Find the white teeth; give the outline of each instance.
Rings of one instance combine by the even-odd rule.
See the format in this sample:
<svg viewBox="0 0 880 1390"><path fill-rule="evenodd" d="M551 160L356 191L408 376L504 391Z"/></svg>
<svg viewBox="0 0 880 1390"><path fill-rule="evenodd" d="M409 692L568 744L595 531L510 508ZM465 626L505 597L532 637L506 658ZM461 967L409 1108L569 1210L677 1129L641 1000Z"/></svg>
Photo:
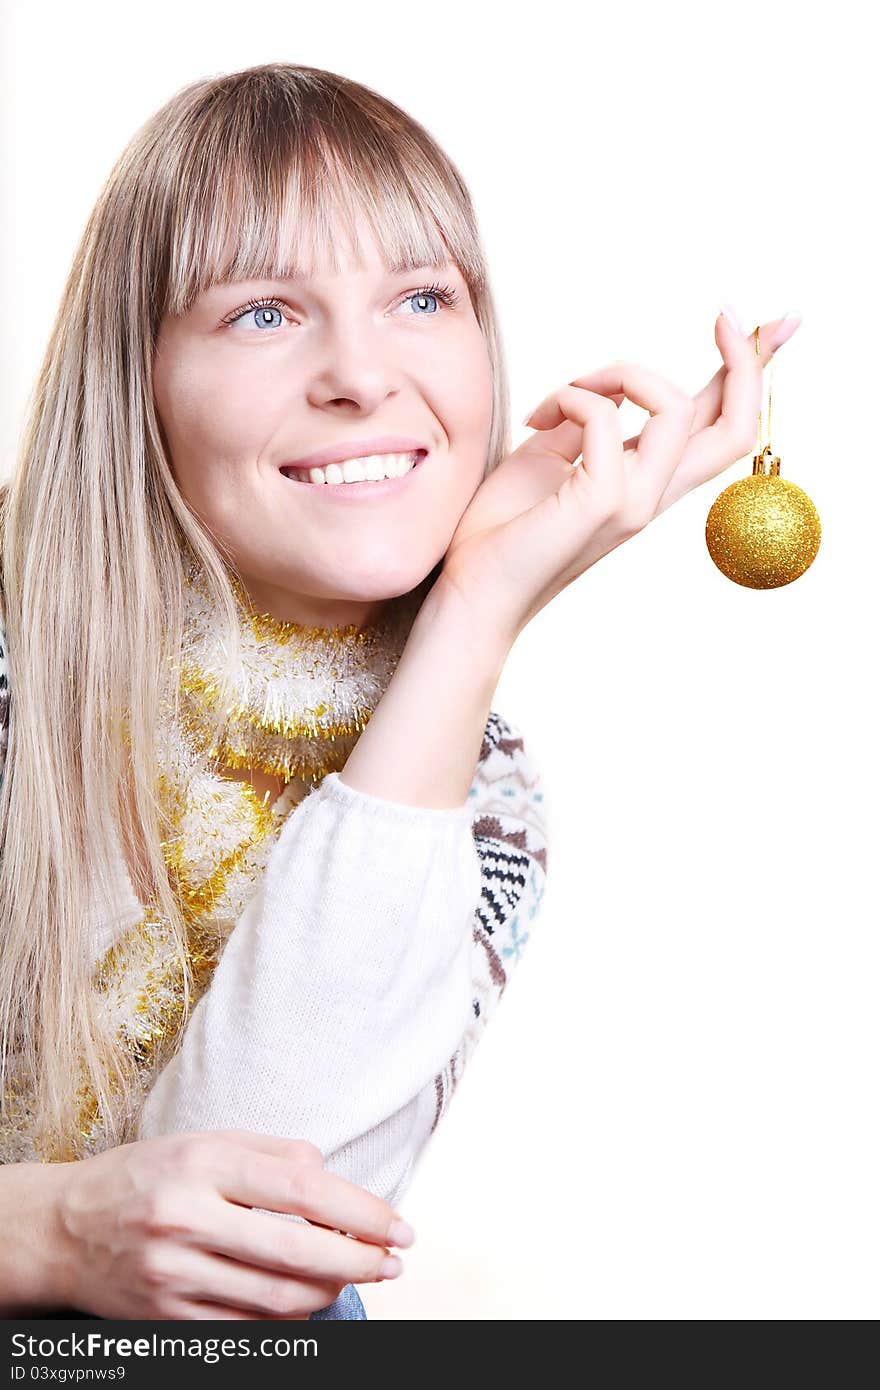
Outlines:
<svg viewBox="0 0 880 1390"><path fill-rule="evenodd" d="M290 470L295 477L316 484L338 484L362 481L374 481L402 476L416 464L420 450L402 454L384 454L352 459L322 467L313 467L307 470Z"/></svg>
<svg viewBox="0 0 880 1390"><path fill-rule="evenodd" d="M344 461L340 466L343 482L352 482L363 481L367 476L367 459L353 459Z"/></svg>

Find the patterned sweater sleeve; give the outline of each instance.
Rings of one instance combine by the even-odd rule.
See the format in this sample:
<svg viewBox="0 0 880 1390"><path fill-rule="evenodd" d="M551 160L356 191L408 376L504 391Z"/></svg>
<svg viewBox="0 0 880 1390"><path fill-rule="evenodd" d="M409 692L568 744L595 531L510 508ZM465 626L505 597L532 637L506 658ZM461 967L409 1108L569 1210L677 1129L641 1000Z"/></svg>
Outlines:
<svg viewBox="0 0 880 1390"><path fill-rule="evenodd" d="M435 1081L436 1107L433 1130L447 1107L468 1060L500 1001L511 973L528 942L545 889L548 857L548 822L544 786L519 730L494 710L489 717L469 798L472 817L472 833L480 862L481 888L472 923L472 988L471 1017L459 1045Z"/></svg>
<svg viewBox="0 0 880 1390"><path fill-rule="evenodd" d="M139 1120L138 1139L181 1130L248 1129L312 1141L322 1152L327 1168L396 1203L444 1109L457 1076L499 999L541 897L545 860L540 789L517 732L497 715L489 720L468 802L451 810L408 807L355 790L331 773L289 816L271 853L259 887L237 923L174 1055L149 1090Z"/></svg>

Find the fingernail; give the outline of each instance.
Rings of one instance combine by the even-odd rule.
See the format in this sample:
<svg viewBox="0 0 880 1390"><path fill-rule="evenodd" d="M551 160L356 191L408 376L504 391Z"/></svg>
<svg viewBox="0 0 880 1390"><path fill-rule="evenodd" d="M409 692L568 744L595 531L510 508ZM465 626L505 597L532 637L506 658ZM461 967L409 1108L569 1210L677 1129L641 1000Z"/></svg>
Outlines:
<svg viewBox="0 0 880 1390"><path fill-rule="evenodd" d="M389 1255L384 1258L380 1266L379 1272L382 1278L393 1278L398 1276L402 1271L402 1262L397 1256Z"/></svg>
<svg viewBox="0 0 880 1390"><path fill-rule="evenodd" d="M746 331L741 323L737 314L731 305L723 303L721 311L732 324L741 337L746 337Z"/></svg>
<svg viewBox="0 0 880 1390"><path fill-rule="evenodd" d="M774 351L791 337L801 322L803 317L796 311L789 311L782 318L774 336Z"/></svg>
<svg viewBox="0 0 880 1390"><path fill-rule="evenodd" d="M415 1239L415 1233L412 1227L402 1219L398 1219L393 1222L389 1230L389 1243L405 1248L411 1245Z"/></svg>

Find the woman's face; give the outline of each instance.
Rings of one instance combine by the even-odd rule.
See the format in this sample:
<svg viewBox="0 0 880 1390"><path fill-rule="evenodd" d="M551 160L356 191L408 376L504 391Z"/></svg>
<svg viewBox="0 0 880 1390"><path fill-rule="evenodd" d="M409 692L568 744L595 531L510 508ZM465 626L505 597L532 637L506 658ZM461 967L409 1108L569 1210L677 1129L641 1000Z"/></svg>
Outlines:
<svg viewBox="0 0 880 1390"><path fill-rule="evenodd" d="M334 275L321 265L300 280L239 282L210 288L185 316L166 316L161 326L154 365L154 394L176 481L189 507L234 557L257 608L280 619L327 626L374 621L389 599L414 589L444 554L463 512L482 479L487 459L492 397L491 364L463 276L455 265L388 274L367 225L358 228L366 262L357 266L337 241L340 272ZM388 451L369 443L387 435L407 436L429 453L390 495L369 497L369 484L292 481L281 468L329 447L341 446L347 458ZM431 284L450 288L458 298L454 305L418 292ZM247 307L251 299L267 301L260 308Z"/></svg>

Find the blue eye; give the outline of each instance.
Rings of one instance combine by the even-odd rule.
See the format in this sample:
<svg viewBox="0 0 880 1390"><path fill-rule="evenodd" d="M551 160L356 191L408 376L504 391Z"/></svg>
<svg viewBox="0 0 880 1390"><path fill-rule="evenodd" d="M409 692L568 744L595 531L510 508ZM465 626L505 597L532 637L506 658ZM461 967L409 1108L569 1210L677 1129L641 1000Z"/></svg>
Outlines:
<svg viewBox="0 0 880 1390"><path fill-rule="evenodd" d="M281 314L282 304L278 299L262 299L258 300L252 300L223 319L224 323L230 325L252 312L258 315L258 321L262 327L272 329L277 326L266 320L274 313Z"/></svg>
<svg viewBox="0 0 880 1390"><path fill-rule="evenodd" d="M404 303L411 302L419 302L421 307L425 307L425 303L433 300L435 306L431 311L432 313L437 312L437 305L438 301L437 297L428 292L421 292L414 295L408 296Z"/></svg>
<svg viewBox="0 0 880 1390"><path fill-rule="evenodd" d="M275 332L284 321L283 302L276 298L250 299L246 305L241 306L223 319L223 323L230 326L250 314L256 315L255 324L259 331ZM432 284L411 292L405 296L401 303L407 303L411 301L435 301L435 308L426 308L423 303L421 309L412 316L429 316L437 312L436 303L441 303L448 308L452 308L458 301L458 295L450 286ZM278 314L281 318L277 324L272 321L272 314Z"/></svg>
<svg viewBox="0 0 880 1390"><path fill-rule="evenodd" d="M431 285L410 293L402 302L406 303L412 300L421 301L433 299L442 303L447 307L452 307L457 301L458 297L453 289L448 286ZM432 314L437 312L436 307L426 312ZM421 312L414 316L424 316Z"/></svg>

